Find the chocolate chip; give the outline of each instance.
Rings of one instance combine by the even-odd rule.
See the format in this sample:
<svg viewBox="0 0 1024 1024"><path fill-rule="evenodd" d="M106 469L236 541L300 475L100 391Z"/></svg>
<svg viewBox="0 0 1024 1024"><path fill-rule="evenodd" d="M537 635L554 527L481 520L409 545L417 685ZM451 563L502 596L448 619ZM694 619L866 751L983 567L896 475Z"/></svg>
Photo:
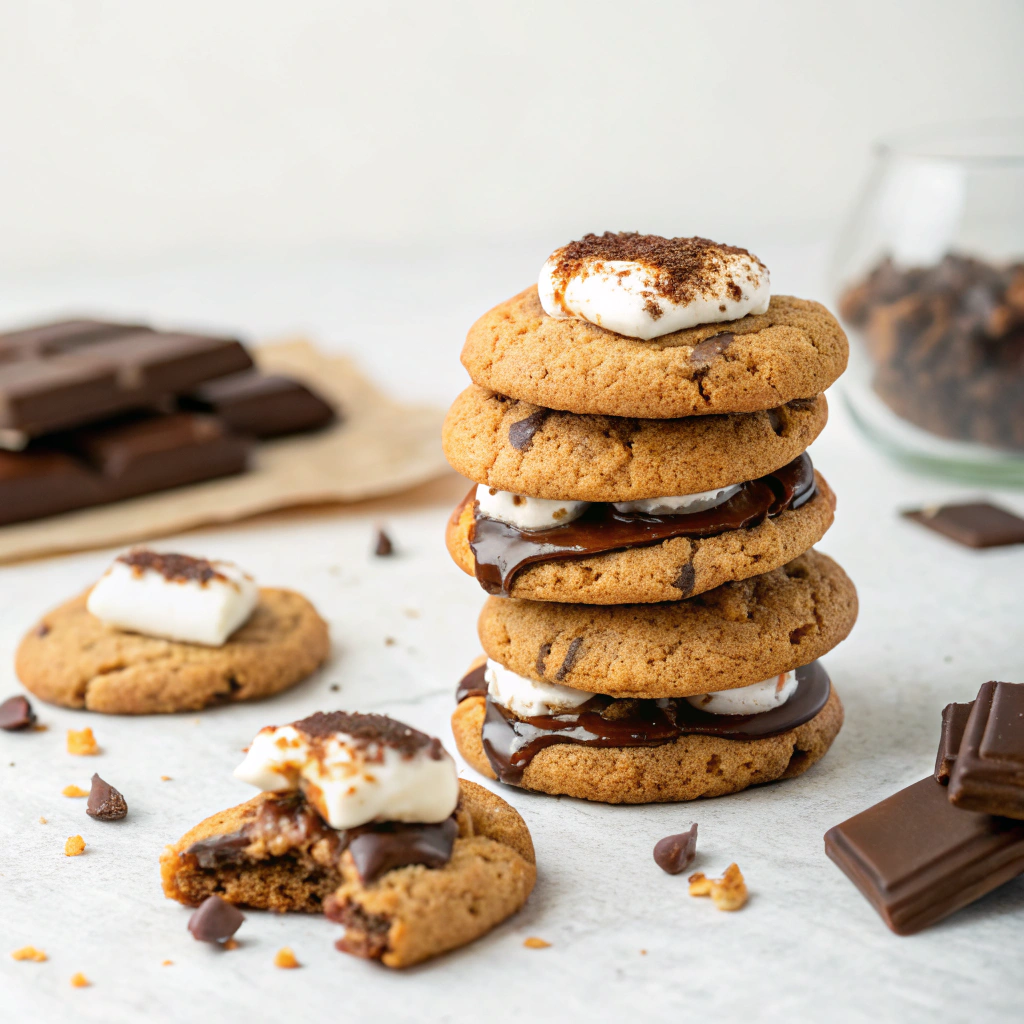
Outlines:
<svg viewBox="0 0 1024 1024"><path fill-rule="evenodd" d="M123 819L128 813L127 804L122 794L108 783L101 779L97 774L93 774L91 782L91 786L86 809L88 815L99 820L110 821Z"/></svg>
<svg viewBox="0 0 1024 1024"><path fill-rule="evenodd" d="M232 937L246 918L237 908L216 895L211 895L199 906L191 916L188 923L188 928L196 940L211 942L223 941Z"/></svg>
<svg viewBox="0 0 1024 1024"><path fill-rule="evenodd" d="M963 545L977 549L1024 543L1024 519L1004 509L986 502L944 506L933 509L902 512L903 516L929 528Z"/></svg>
<svg viewBox="0 0 1024 1024"><path fill-rule="evenodd" d="M692 563L687 563L680 568L679 574L673 584L674 587L680 590L682 598L689 597L693 590L695 582L695 570Z"/></svg>
<svg viewBox="0 0 1024 1024"><path fill-rule="evenodd" d="M679 874L693 862L696 853L697 833L698 826L694 822L688 831L680 834L668 836L657 842L653 851L654 860L661 869L670 874Z"/></svg>
<svg viewBox="0 0 1024 1024"><path fill-rule="evenodd" d="M36 717L28 700L23 696L18 695L7 699L0 706L0 729L7 731L16 731L28 728L35 723Z"/></svg>
<svg viewBox="0 0 1024 1024"><path fill-rule="evenodd" d="M41 638L47 636L50 631L50 627L45 623L40 623L34 631L36 636Z"/></svg>
<svg viewBox="0 0 1024 1024"><path fill-rule="evenodd" d="M562 664L558 670L555 677L557 681L563 680L573 667L579 655L583 642L583 637L577 637L571 641Z"/></svg>
<svg viewBox="0 0 1024 1024"><path fill-rule="evenodd" d="M391 556L394 552L394 547L390 538L384 530L379 529L374 554L379 557Z"/></svg>
<svg viewBox="0 0 1024 1024"><path fill-rule="evenodd" d="M336 692L340 691L340 685L335 683L329 685L329 691Z"/></svg>
<svg viewBox="0 0 1024 1024"><path fill-rule="evenodd" d="M538 675L542 678L544 678L546 659L550 653L552 646L550 643L545 643L540 646L536 663L536 670Z"/></svg>
<svg viewBox="0 0 1024 1024"><path fill-rule="evenodd" d="M734 334L730 332L725 332L703 340L694 346L690 354L690 363L699 368L707 367L713 359L724 352L734 338Z"/></svg>
<svg viewBox="0 0 1024 1024"><path fill-rule="evenodd" d="M542 425L548 413L547 409L540 409L524 419L511 424L508 432L509 442L517 451L523 451L530 447L534 435Z"/></svg>

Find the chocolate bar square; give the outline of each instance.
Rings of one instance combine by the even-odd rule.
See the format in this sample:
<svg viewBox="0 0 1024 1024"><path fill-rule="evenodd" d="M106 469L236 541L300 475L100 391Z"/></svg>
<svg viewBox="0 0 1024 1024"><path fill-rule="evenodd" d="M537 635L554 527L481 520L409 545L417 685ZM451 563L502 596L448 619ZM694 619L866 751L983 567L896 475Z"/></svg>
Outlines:
<svg viewBox="0 0 1024 1024"><path fill-rule="evenodd" d="M941 784L947 785L958 753L965 726L973 705L972 703L952 703L943 708L941 730L934 775Z"/></svg>
<svg viewBox="0 0 1024 1024"><path fill-rule="evenodd" d="M963 545L978 549L1024 543L1024 519L1004 509L986 502L942 506L932 509L906 511L902 513L904 517L910 519Z"/></svg>

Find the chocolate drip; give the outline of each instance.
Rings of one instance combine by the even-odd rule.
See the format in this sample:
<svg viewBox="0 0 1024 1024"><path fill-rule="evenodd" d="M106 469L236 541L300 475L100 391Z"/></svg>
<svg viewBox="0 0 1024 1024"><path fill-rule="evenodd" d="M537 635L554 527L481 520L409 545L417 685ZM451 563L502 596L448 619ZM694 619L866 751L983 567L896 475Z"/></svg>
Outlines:
<svg viewBox="0 0 1024 1024"><path fill-rule="evenodd" d="M743 483L737 493L717 507L695 512L669 515L620 514L611 503L594 503L577 519L565 525L534 531L522 531L508 524L477 515L471 528L470 545L474 555L476 578L487 592L507 596L513 579L525 566L544 561L587 557L612 551L650 545L676 537L706 537L732 530L750 528L786 510L799 508L814 497L816 489L812 462L805 452L787 465L759 479ZM465 502L473 501L474 489Z"/></svg>
<svg viewBox="0 0 1024 1024"><path fill-rule="evenodd" d="M368 885L385 873L398 867L421 864L429 868L440 868L449 862L458 832L458 826L453 816L438 824L413 824L387 822L349 830L349 851L362 884Z"/></svg>
<svg viewBox="0 0 1024 1024"><path fill-rule="evenodd" d="M461 680L456 691L456 702L458 703L470 696L487 696L487 684L485 680L486 662L469 671Z"/></svg>
<svg viewBox="0 0 1024 1024"><path fill-rule="evenodd" d="M760 739L784 733L814 718L827 703L831 687L826 671L816 661L796 669L797 689L786 703L769 711L747 715L714 715L693 707L683 698L619 700L597 694L575 713L519 719L488 697L482 735L484 752L500 781L517 786L527 766L539 751L552 744L567 743L599 747L657 746L691 733L738 740Z"/></svg>

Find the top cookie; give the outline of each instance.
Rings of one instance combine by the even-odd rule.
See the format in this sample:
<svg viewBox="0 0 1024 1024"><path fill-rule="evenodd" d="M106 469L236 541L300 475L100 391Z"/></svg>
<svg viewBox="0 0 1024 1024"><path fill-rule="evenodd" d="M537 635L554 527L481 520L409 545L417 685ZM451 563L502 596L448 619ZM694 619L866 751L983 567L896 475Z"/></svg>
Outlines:
<svg viewBox="0 0 1024 1024"><path fill-rule="evenodd" d="M723 323L704 324L645 340L620 335L580 319L555 319L544 312L534 285L485 314L469 330L461 359L474 382L493 391L544 407L578 413L660 419L720 413L756 412L815 396L832 384L845 369L848 353L847 338L835 318L819 303L786 296L772 296L768 310Z"/></svg>

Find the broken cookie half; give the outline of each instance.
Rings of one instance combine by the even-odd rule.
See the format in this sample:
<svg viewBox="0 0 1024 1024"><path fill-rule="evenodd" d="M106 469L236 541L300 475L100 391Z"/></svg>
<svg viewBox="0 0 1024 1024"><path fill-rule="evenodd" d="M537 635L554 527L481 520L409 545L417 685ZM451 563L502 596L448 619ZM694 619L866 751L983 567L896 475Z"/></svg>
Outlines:
<svg viewBox="0 0 1024 1024"><path fill-rule="evenodd" d="M235 775L264 790L251 800L206 819L165 850L160 860L163 886L166 896L194 907L213 893L237 905L279 911L322 912L347 928L337 948L394 967L407 966L471 942L520 909L531 892L537 875L531 835L516 810L481 786L458 779L455 764L438 740L384 716L336 712L315 715L287 726L265 728L257 736Z"/></svg>

